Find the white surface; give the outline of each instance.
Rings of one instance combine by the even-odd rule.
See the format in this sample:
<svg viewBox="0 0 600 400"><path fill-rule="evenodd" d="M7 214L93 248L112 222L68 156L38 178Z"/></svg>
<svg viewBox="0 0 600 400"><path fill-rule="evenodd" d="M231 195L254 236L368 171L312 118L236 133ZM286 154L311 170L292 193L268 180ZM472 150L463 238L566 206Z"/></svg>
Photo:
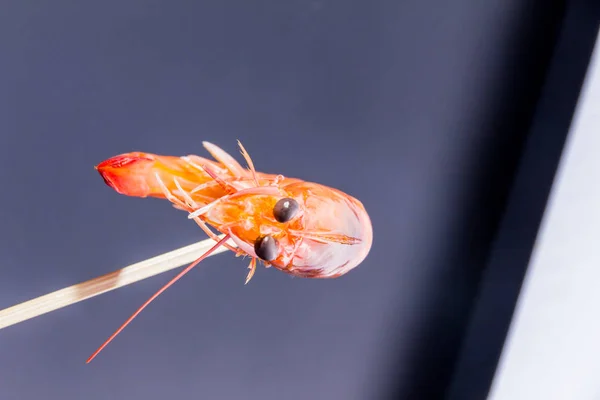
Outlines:
<svg viewBox="0 0 600 400"><path fill-rule="evenodd" d="M493 400L600 400L600 39L595 49L565 149L554 184L509 334L488 399Z"/></svg>

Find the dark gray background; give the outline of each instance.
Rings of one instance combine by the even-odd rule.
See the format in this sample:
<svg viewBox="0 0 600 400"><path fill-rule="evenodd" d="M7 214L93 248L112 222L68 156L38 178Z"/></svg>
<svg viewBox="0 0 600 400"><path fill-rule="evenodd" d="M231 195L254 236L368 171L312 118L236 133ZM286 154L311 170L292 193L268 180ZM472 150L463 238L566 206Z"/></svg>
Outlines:
<svg viewBox="0 0 600 400"><path fill-rule="evenodd" d="M161 2L156 1L54 2L4 1L0 15L0 181L4 190L0 210L0 309L204 238L199 229L165 201L125 198L107 188L92 167L110 155L136 150L175 155L204 154L200 141L209 140L236 154L236 138L245 144L259 170L295 176L337 187L359 198L373 217L374 243L370 256L357 270L338 280L297 280L276 271L260 269L249 286L243 286L246 264L227 253L210 258L152 305L89 366L83 361L124 319L174 273L166 274L0 331L0 397L5 398L103 399L107 398L314 399L379 399L391 384L408 399L444 391L476 283L507 192L530 111L523 107L536 99L561 13L532 0L351 2L335 1L243 1ZM541 20L548 26L530 41L520 36Z"/></svg>

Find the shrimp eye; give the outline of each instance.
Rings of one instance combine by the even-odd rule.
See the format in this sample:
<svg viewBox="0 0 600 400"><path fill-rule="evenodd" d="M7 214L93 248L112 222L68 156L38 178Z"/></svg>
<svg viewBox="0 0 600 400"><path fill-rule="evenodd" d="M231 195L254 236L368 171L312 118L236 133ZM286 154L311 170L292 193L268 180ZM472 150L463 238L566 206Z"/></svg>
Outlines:
<svg viewBox="0 0 600 400"><path fill-rule="evenodd" d="M279 248L277 240L272 237L267 235L260 237L255 241L254 245L254 249L257 256L261 259L267 261L271 261L277 258L279 254Z"/></svg>
<svg viewBox="0 0 600 400"><path fill-rule="evenodd" d="M273 210L273 214L275 218L278 222L283 223L287 222L294 218L299 210L299 205L297 201L291 198L283 198L278 201L275 205Z"/></svg>

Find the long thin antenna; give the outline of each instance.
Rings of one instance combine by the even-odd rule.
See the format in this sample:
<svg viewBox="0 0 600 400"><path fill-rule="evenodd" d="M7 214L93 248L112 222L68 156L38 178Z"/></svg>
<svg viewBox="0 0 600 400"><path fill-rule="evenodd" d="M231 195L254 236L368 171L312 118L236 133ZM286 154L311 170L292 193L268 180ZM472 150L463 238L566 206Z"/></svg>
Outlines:
<svg viewBox="0 0 600 400"><path fill-rule="evenodd" d="M90 362L136 317L144 309L161 294L202 261L223 245L230 237L229 235L225 235L225 236L196 260L173 278L146 301L109 337L86 361L86 364Z"/></svg>
<svg viewBox="0 0 600 400"><path fill-rule="evenodd" d="M90 298L182 266L197 259L214 245L215 241L210 238L131 265L99 277L61 289L56 291L13 306L0 311L0 329L13 325ZM223 246L209 254L214 255L226 251ZM229 241L229 245L236 246L233 241ZM218 239L225 238L221 234Z"/></svg>

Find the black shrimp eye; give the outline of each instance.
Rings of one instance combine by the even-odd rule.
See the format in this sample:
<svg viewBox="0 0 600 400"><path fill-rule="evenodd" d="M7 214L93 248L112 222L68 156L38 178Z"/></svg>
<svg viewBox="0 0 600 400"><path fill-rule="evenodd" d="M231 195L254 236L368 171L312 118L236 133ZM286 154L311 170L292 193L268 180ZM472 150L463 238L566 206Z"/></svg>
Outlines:
<svg viewBox="0 0 600 400"><path fill-rule="evenodd" d="M299 205L297 201L291 198L283 198L278 201L275 205L273 210L273 214L275 218L278 222L283 223L287 222L294 218L299 210Z"/></svg>
<svg viewBox="0 0 600 400"><path fill-rule="evenodd" d="M267 261L271 261L277 258L279 251L278 241L269 235L260 237L255 241L254 245L254 249L257 256L261 259Z"/></svg>

